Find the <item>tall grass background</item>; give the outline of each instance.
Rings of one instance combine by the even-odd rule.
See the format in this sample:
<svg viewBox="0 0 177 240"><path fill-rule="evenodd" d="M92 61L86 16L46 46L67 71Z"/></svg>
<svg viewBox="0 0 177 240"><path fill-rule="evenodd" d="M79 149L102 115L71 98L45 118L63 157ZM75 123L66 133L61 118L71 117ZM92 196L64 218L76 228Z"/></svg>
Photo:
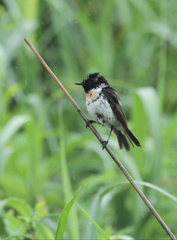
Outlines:
<svg viewBox="0 0 177 240"><path fill-rule="evenodd" d="M25 36L31 41L79 105L86 113L84 90L73 84L82 80L89 73L97 71L106 77L119 94L129 122L129 126L141 142L142 148L132 148L130 152L119 151L116 137L112 136L109 144L170 228L177 235L177 221L176 212L177 204L176 175L177 163L176 159L177 139L177 73L176 69L177 57L177 23L176 18L177 4L175 0L148 1L144 0L104 0L100 1L64 0L33 0L29 1L17 0L5 0L0 2L0 144L0 239L138 239L168 239L164 231L109 156L82 121L77 112L23 41ZM109 131L105 128L95 126L106 140Z"/></svg>

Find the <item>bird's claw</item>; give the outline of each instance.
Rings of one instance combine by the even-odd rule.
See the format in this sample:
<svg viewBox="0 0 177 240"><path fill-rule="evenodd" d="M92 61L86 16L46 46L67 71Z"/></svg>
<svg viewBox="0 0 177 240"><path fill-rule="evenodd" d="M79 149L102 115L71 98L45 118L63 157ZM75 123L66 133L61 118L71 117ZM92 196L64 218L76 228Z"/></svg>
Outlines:
<svg viewBox="0 0 177 240"><path fill-rule="evenodd" d="M97 122L93 120L88 120L86 123L86 129L90 124L95 123Z"/></svg>
<svg viewBox="0 0 177 240"><path fill-rule="evenodd" d="M106 147L108 143L108 141L103 141L101 142L102 146L102 150L104 150Z"/></svg>

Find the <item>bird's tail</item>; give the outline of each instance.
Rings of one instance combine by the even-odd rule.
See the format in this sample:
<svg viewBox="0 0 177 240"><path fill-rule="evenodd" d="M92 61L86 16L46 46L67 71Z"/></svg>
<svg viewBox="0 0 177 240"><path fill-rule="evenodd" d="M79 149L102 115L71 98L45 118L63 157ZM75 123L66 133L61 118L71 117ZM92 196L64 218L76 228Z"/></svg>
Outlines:
<svg viewBox="0 0 177 240"><path fill-rule="evenodd" d="M131 150L130 149L130 146L129 142L131 143L132 145L133 146L134 146L133 143L140 147L141 147L141 145L137 138L134 135L128 128L127 130L124 134L122 131L118 130L115 130L114 128L114 132L117 136L117 137L119 144L121 150L124 146L127 151ZM129 141L128 143L128 139Z"/></svg>
<svg viewBox="0 0 177 240"><path fill-rule="evenodd" d="M139 146L140 148L141 146L141 145L139 141L132 132L128 129L127 133L125 134L128 135L129 141L131 139L135 145Z"/></svg>

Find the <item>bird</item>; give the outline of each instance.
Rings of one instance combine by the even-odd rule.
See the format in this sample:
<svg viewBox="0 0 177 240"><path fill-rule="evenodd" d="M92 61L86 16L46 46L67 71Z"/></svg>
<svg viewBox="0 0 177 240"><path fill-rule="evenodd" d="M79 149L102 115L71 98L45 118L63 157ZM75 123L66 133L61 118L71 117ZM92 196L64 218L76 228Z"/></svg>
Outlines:
<svg viewBox="0 0 177 240"><path fill-rule="evenodd" d="M91 123L97 123L107 127L111 130L107 141L103 141L103 149L105 148L109 141L112 131L117 137L120 149L125 148L128 152L130 149L130 143L133 147L135 145L141 147L139 140L135 136L130 130L128 126L126 116L121 105L120 99L115 89L112 88L104 76L100 76L99 71L94 73L90 73L84 81L75 83L76 85L80 85L84 88L86 95L86 106L88 111L97 121L92 120L88 120L86 127Z"/></svg>

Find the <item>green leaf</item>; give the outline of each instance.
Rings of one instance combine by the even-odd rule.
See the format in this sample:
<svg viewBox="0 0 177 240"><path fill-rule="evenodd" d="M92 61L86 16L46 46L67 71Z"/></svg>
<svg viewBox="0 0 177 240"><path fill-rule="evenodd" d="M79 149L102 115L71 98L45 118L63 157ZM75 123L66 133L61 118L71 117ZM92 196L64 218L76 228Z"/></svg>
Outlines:
<svg viewBox="0 0 177 240"><path fill-rule="evenodd" d="M146 186L157 191L166 196L177 202L177 198L163 189L153 184L146 182L139 181L135 181L136 183L141 185Z"/></svg>
<svg viewBox="0 0 177 240"><path fill-rule="evenodd" d="M0 145L4 145L8 142L18 129L22 126L27 122L30 121L30 117L25 115L17 115L10 119L10 120L6 125L3 130L1 134L0 143Z"/></svg>
<svg viewBox="0 0 177 240"><path fill-rule="evenodd" d="M71 200L65 207L62 212L59 220L57 229L56 233L55 240L62 239L63 239L63 235L65 230L68 217L69 214L73 205L75 202L75 201L79 195L81 188L79 188L79 189Z"/></svg>
<svg viewBox="0 0 177 240"><path fill-rule="evenodd" d="M24 217L31 218L32 214L32 210L30 206L31 205L29 205L23 200L16 198L10 198L8 199L7 199L0 201L0 210L1 210L6 206L14 208L15 210L19 212L20 215Z"/></svg>
<svg viewBox="0 0 177 240"><path fill-rule="evenodd" d="M110 240L109 236L105 233L103 229L98 225L88 213L76 202L76 203L79 207L91 221L98 230L100 233L104 238L105 239Z"/></svg>
<svg viewBox="0 0 177 240"><path fill-rule="evenodd" d="M51 230L46 226L42 223L38 223L36 227L36 239L54 239L54 236Z"/></svg>

